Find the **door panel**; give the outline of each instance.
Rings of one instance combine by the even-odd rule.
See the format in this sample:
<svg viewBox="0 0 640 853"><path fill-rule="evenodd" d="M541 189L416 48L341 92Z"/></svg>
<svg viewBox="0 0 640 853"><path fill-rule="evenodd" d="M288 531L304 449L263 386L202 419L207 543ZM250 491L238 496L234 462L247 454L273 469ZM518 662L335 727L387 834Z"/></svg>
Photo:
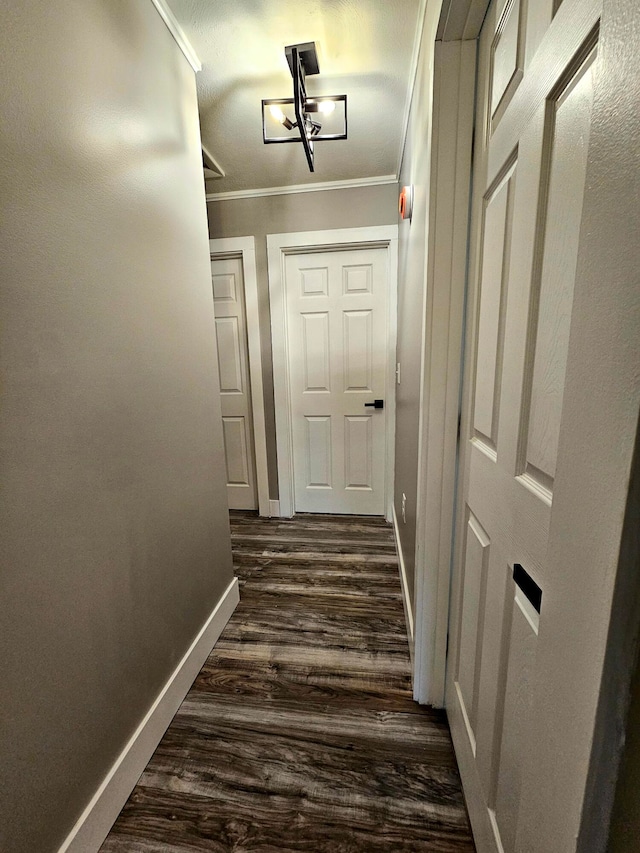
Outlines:
<svg viewBox="0 0 640 853"><path fill-rule="evenodd" d="M328 269L325 265L315 268L301 268L300 272L301 296L324 296L328 295Z"/></svg>
<svg viewBox="0 0 640 853"><path fill-rule="evenodd" d="M522 434L526 437L523 472L551 494L555 472L575 275L593 92L592 66L595 54L591 53L560 97L549 104L543 157L548 166L548 197L544 234L541 250L542 257L540 281L535 289L533 310L537 312L535 343L529 342L532 370L531 391L524 401Z"/></svg>
<svg viewBox="0 0 640 853"><path fill-rule="evenodd" d="M344 388L345 392L356 391L372 392L373 353L372 328L373 317L371 309L362 311L347 311L343 312L344 336Z"/></svg>
<svg viewBox="0 0 640 853"><path fill-rule="evenodd" d="M495 776L495 815L504 850L515 850L515 845L520 798L522 766L524 757L522 753L524 729L527 723L531 701L530 678L535 658L536 640L537 635L524 614L517 600L511 599L511 623L506 645L507 660L499 755Z"/></svg>
<svg viewBox="0 0 640 853"><path fill-rule="evenodd" d="M458 671L459 696L463 706L471 740L475 745L480 665L480 660L482 653L482 638L481 629L484 622L484 605L490 548L490 540L476 517L469 511L466 533L466 544L464 562L464 587L460 628Z"/></svg>
<svg viewBox="0 0 640 853"><path fill-rule="evenodd" d="M257 509L257 499L249 375L242 258L211 256L211 267L223 425L223 430L227 475L227 492L230 509Z"/></svg>
<svg viewBox="0 0 640 853"><path fill-rule="evenodd" d="M593 94L597 30L578 41L568 13L552 21L552 4L493 0L480 37L471 248L470 289L461 442L463 458L456 540L451 632L453 661L447 680L447 701L453 734L479 842L479 852L537 849L532 838L520 849L521 784L529 756L526 735L537 697L532 692L539 624L544 625L544 602L553 596L553 577L548 575L547 552L562 411ZM512 577L517 562L544 591L540 617ZM562 7L579 8L581 0L566 0Z"/></svg>
<svg viewBox="0 0 640 853"><path fill-rule="evenodd" d="M357 489L369 491L373 490L373 449L372 444L373 424L372 426L373 416L345 416L345 489L350 490Z"/></svg>
<svg viewBox="0 0 640 853"><path fill-rule="evenodd" d="M499 4L503 9L498 22L491 47L490 78L491 117L494 124L499 120L521 79L524 61L524 22L521 8L526 5L525 0L508 0Z"/></svg>
<svg viewBox="0 0 640 853"><path fill-rule="evenodd" d="M306 488L317 489L332 489L332 471L331 420L330 416L305 416L307 431L306 456Z"/></svg>
<svg viewBox="0 0 640 853"><path fill-rule="evenodd" d="M495 792L499 769L502 726L505 703L509 643L513 610L513 594L511 584L511 575L506 557L499 547L498 543L494 541L487 571L486 588L481 633L481 657L477 665L478 694L476 717L476 748L474 762L487 803L492 810L495 803Z"/></svg>
<svg viewBox="0 0 640 853"><path fill-rule="evenodd" d="M295 511L384 515L385 506L386 409L367 409L364 404L385 398L387 360L388 254L386 249L373 248L291 254L286 256L285 270L295 505Z"/></svg>
<svg viewBox="0 0 640 853"><path fill-rule="evenodd" d="M329 316L327 312L305 312L300 315L302 322L303 354L304 362L304 392L329 393L331 389L329 326Z"/></svg>
<svg viewBox="0 0 640 853"><path fill-rule="evenodd" d="M242 347L237 317L217 317L215 322L219 370L220 389L222 394L244 394Z"/></svg>
<svg viewBox="0 0 640 853"><path fill-rule="evenodd" d="M492 454L496 453L498 419L502 372L502 363L509 254L516 164L512 163L508 168L495 189L491 189L486 198L483 225L483 254L480 290L480 299L474 411L474 427L477 440Z"/></svg>
<svg viewBox="0 0 640 853"><path fill-rule="evenodd" d="M227 483L232 486L238 486L245 487L250 485L247 442L247 434L245 418L241 417L223 417L223 430L227 475Z"/></svg>

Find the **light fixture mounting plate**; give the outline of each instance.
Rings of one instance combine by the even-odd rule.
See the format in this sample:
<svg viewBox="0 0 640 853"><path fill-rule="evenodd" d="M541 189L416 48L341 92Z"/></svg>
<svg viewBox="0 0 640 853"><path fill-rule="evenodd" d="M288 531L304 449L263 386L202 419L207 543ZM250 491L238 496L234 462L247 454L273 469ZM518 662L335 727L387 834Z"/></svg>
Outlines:
<svg viewBox="0 0 640 853"><path fill-rule="evenodd" d="M304 70L305 76L314 75L319 73L319 67L316 49L315 42L309 42L293 45L285 46L285 53L292 76L295 74L295 69L293 55L294 48L297 48L300 62Z"/></svg>

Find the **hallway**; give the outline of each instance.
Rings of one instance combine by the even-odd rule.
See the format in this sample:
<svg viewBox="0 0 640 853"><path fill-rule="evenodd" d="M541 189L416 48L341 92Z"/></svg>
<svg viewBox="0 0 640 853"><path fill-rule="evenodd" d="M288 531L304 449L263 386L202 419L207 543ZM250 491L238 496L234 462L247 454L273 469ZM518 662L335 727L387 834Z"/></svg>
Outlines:
<svg viewBox="0 0 640 853"><path fill-rule="evenodd" d="M379 518L299 515L292 519L258 519L253 513L232 513L233 564L241 585L241 602L192 687L103 846L100 853L185 853L189 851L307 851L311 853L424 851L443 853L474 850L445 714L421 708L411 698L409 656L392 528Z"/></svg>

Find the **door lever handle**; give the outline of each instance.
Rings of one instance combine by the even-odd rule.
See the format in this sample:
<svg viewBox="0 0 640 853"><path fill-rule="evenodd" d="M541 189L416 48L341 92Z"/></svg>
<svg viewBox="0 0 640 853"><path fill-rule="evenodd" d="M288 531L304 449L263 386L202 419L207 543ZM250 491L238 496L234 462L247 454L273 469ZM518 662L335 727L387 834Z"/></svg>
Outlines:
<svg viewBox="0 0 640 853"><path fill-rule="evenodd" d="M384 407L384 400L380 399L377 399L373 402L365 403L364 406L367 407L372 407L376 409L383 409Z"/></svg>

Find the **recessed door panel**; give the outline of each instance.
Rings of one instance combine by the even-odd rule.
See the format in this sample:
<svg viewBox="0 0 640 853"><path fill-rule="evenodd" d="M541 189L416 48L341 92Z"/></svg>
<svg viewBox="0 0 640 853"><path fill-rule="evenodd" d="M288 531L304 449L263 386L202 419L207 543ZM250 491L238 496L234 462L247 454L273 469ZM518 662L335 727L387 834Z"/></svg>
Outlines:
<svg viewBox="0 0 640 853"><path fill-rule="evenodd" d="M219 303L232 303L236 302L236 277L234 273L225 273L221 274L212 274L212 282L214 298L214 302Z"/></svg>
<svg viewBox="0 0 640 853"><path fill-rule="evenodd" d="M317 312L302 314L304 372L305 379L304 388L305 393L331 392L330 365L329 312Z"/></svg>
<svg viewBox="0 0 640 853"><path fill-rule="evenodd" d="M242 344L237 315L228 317L216 317L216 328L220 390L222 395L235 394L242 395L244 391L244 378Z"/></svg>
<svg viewBox="0 0 640 853"><path fill-rule="evenodd" d="M372 326L372 312L370 309L361 311L344 311L343 316L344 338L345 391L351 391L372 392L373 355Z"/></svg>
<svg viewBox="0 0 640 853"><path fill-rule="evenodd" d="M373 452L372 437L373 428L372 423L373 416L346 416L345 421L345 487L350 490L357 489L371 491L373 486L372 471L373 467L372 450Z"/></svg>
<svg viewBox="0 0 640 853"><path fill-rule="evenodd" d="M500 760L496 768L496 791L495 812L501 839L505 853L514 853L520 797L522 768L525 757L523 751L525 743L524 738L532 699L530 681L534 661L537 636L518 602L514 599L507 654L508 658L500 749Z"/></svg>
<svg viewBox="0 0 640 853"><path fill-rule="evenodd" d="M520 15L521 15L522 0L508 0L504 5L504 9L499 19L491 51L491 115L495 119L499 105L503 111L521 79L523 56Z"/></svg>
<svg viewBox="0 0 640 853"><path fill-rule="evenodd" d="M373 267L369 264L364 265L346 265L342 267L343 275L343 292L346 294L371 294L373 285Z"/></svg>
<svg viewBox="0 0 640 853"><path fill-rule="evenodd" d="M508 279L511 219L513 207L513 191L516 167L514 162L486 197L483 228L483 246L476 365L474 424L476 435L493 453L497 453L497 431L502 369L504 322Z"/></svg>
<svg viewBox="0 0 640 853"><path fill-rule="evenodd" d="M301 293L303 297L326 296L328 292L328 271L327 267L317 267L315 268L305 268L300 270Z"/></svg>
<svg viewBox="0 0 640 853"><path fill-rule="evenodd" d="M331 416L306 416L306 423L307 438L306 447L307 488L313 488L330 489L332 477L332 451Z"/></svg>
<svg viewBox="0 0 640 853"><path fill-rule="evenodd" d="M487 534L476 517L470 511L467 523L462 602L462 614L457 679L467 721L471 734L475 727L476 697L482 649L480 630L484 607L484 596L489 555L490 542Z"/></svg>
<svg viewBox="0 0 640 853"><path fill-rule="evenodd" d="M223 431L225 450L227 477L227 484L235 486L249 486L249 471L248 446L245 417L223 417Z"/></svg>
<svg viewBox="0 0 640 853"><path fill-rule="evenodd" d="M538 288L537 300L535 292L532 310L537 313L535 341L531 340L530 365L532 369L529 401L525 400L526 446L524 473L551 492L555 475L562 408L579 237L593 96L592 55L557 101L551 102L547 111L546 160L549 164L548 175L548 199L544 232L540 236L540 250L542 257L540 279L533 284Z"/></svg>

